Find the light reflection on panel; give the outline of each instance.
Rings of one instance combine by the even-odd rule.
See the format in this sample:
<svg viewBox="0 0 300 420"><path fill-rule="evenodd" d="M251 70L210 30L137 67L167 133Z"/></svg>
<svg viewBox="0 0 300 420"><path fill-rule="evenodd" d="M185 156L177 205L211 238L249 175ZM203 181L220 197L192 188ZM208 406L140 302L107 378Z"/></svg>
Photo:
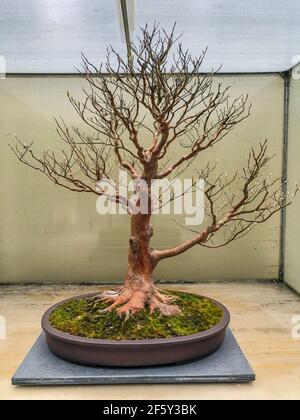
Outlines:
<svg viewBox="0 0 300 420"><path fill-rule="evenodd" d="M121 38L121 33L114 0L13 0L1 0L0 7L0 54L6 58L7 68L7 73L75 73L81 62L81 52L88 56L93 62L98 63L104 60L107 46L111 43L121 52L126 52L126 47Z"/></svg>
<svg viewBox="0 0 300 420"><path fill-rule="evenodd" d="M222 72L275 72L290 69L293 64L293 57L300 54L300 2L293 0L208 0L191 0L187 1L179 0L136 0L136 28L144 25L147 21L150 25L155 21L160 22L164 28L170 29L176 20L179 33L184 33L183 41L185 46L195 54L200 54L202 49L208 46L209 50L203 71L209 71L213 68L218 68L222 63Z"/></svg>

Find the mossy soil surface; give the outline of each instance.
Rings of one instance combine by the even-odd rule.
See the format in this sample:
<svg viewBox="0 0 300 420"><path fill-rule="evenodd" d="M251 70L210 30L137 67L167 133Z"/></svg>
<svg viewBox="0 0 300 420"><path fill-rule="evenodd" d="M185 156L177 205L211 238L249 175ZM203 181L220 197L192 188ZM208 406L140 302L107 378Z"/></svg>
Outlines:
<svg viewBox="0 0 300 420"><path fill-rule="evenodd" d="M220 322L223 316L223 311L210 300L202 297L181 292L168 291L175 299L174 304L176 304L181 308L182 314L174 316L163 316L156 312L151 315L148 309L146 309L128 319L124 319L114 312L101 313L108 305L102 302L94 302L94 298L83 298L79 300L71 300L55 309L50 318L51 325L56 329L72 335L97 339L128 340L150 339L161 338L169 338L193 334L205 331L213 327Z"/></svg>

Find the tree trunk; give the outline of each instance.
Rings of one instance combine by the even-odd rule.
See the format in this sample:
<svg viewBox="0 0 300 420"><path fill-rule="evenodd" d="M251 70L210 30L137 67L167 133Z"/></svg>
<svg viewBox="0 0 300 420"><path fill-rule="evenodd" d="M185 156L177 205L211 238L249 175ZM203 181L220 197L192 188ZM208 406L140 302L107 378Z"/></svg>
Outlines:
<svg viewBox="0 0 300 420"><path fill-rule="evenodd" d="M128 270L125 282L124 290L128 290L131 295L130 302L130 308L131 312L137 312L145 307L150 301L155 289L153 278L153 274L156 264L150 249L150 240L153 235L153 231L150 220L150 215L139 214L131 216L131 235L129 240L128 261Z"/></svg>
<svg viewBox="0 0 300 420"><path fill-rule="evenodd" d="M157 260L151 250L150 243L153 233L151 222L151 215L138 214L131 216L131 235L129 240L128 261L128 270L124 285L118 292L113 295L109 292L102 293L101 298L106 301L112 303L105 311L110 311L116 308L118 313L128 315L137 313L147 307L149 308L152 314L156 310L160 311L163 315L175 315L181 313L177 305L172 305L174 298L165 293L160 291L155 287L153 276L154 270L157 264Z"/></svg>
<svg viewBox="0 0 300 420"><path fill-rule="evenodd" d="M117 293L103 292L100 298L112 303L105 311L110 311L117 307L117 313L127 315L134 314L148 307L152 314L155 310L159 310L163 315L175 315L181 312L179 307L172 304L174 298L165 293L161 292L155 287L153 277L154 270L158 262L158 258L153 252L150 246L150 242L153 235L153 229L151 223L152 208L151 193L151 180L154 178L157 171L157 161L149 162L142 179L146 184L140 183L137 188L139 197L137 204L141 205L142 202L148 202L147 214L139 213L131 215L131 232L129 241L128 260L128 269L124 286Z"/></svg>
<svg viewBox="0 0 300 420"><path fill-rule="evenodd" d="M124 286L134 289L141 289L153 286L153 274L156 264L151 251L150 244L151 237L153 236L153 230L151 224L149 215L138 214L131 217L131 235L129 240L128 261L128 271Z"/></svg>

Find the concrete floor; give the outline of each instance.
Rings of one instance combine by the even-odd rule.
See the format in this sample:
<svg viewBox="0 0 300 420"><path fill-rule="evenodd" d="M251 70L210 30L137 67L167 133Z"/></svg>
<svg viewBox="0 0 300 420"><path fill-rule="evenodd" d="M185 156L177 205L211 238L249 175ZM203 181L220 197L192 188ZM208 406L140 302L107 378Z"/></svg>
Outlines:
<svg viewBox="0 0 300 420"><path fill-rule="evenodd" d="M254 384L236 385L154 385L63 387L12 387L9 380L40 332L40 319L44 311L55 302L74 295L96 291L98 287L76 286L6 286L0 287L0 316L5 317L7 326L7 340L0 340L0 399L99 399L178 399L300 399L300 341L292 338L292 318L300 314L300 297L285 287L269 283L213 283L195 285L181 285L176 287L182 290L204 294L221 301L228 307L232 315L231 327L257 375L257 380Z"/></svg>

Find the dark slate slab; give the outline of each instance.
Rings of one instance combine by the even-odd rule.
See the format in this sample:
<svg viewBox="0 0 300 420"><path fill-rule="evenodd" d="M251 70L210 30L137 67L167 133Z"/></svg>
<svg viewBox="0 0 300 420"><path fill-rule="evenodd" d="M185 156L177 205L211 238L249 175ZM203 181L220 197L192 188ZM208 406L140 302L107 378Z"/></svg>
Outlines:
<svg viewBox="0 0 300 420"><path fill-rule="evenodd" d="M144 368L130 368L86 367L67 362L57 357L50 352L46 344L44 335L42 333L11 380L13 385L73 385L120 384L135 384L150 383L154 384L171 383L243 383L255 381L255 375L234 337L232 332L228 330L224 344L216 353L204 359L185 364Z"/></svg>

